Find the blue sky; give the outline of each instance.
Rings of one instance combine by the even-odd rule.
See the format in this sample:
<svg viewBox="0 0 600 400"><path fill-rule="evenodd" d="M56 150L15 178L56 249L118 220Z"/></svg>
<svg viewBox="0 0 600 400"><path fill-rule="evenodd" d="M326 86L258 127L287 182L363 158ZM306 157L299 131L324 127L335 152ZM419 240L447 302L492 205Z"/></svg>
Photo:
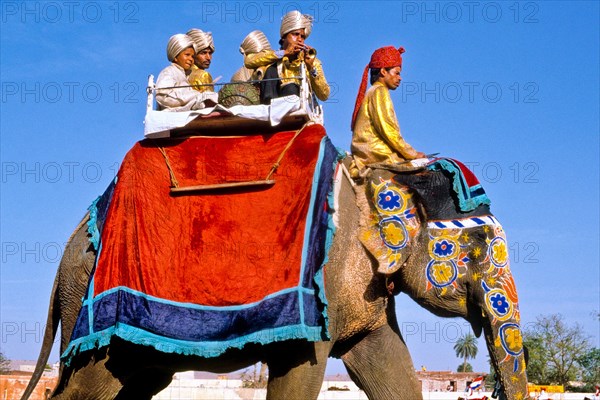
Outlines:
<svg viewBox="0 0 600 400"><path fill-rule="evenodd" d="M316 48L333 91L325 105L325 128L336 145L348 150L351 137L349 125L361 74L373 50L384 45L404 46L403 84L392 95L404 137L418 150L461 159L477 174L492 201L492 209L507 231L524 326L534 321L539 314L562 313L569 324L580 324L598 348L600 323L593 315L600 310L599 241L599 4L594 1L361 2L357 1L174 2L146 1L35 2L3 1L1 5L1 196L0 200L1 244L0 295L1 351L11 359L36 359L39 350L51 286L64 244L87 208L115 176L123 156L135 142L142 139L147 75L159 73L167 64L165 48L169 36L194 27L213 32L216 50L210 72L226 81L243 62L237 48L247 33L260 28L276 47L281 15L296 8L317 18L307 43ZM401 294L397 306L398 317L417 368L424 364L429 370L454 369L460 363L451 349L457 337L470 329L463 320L436 318ZM481 339L478 358L473 362L476 370L487 371L485 343ZM328 372L342 372L341 362L332 362ZM50 361L59 359L55 350Z"/></svg>

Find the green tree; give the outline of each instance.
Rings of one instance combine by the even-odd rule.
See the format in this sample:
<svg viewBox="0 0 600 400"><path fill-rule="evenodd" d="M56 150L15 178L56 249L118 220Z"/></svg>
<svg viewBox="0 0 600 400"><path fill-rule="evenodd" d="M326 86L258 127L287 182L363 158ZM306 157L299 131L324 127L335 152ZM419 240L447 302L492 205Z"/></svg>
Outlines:
<svg viewBox="0 0 600 400"><path fill-rule="evenodd" d="M466 368L468 358L469 359L474 359L478 353L477 342L475 336L470 333L465 334L465 335L458 339L456 343L453 347L456 353L457 357L463 358L463 372Z"/></svg>
<svg viewBox="0 0 600 400"><path fill-rule="evenodd" d="M599 384L600 382L600 348L593 348L584 355L579 358L578 362L582 369L582 381L586 384L582 391L589 392L594 392L594 385Z"/></svg>
<svg viewBox="0 0 600 400"><path fill-rule="evenodd" d="M529 358L526 367L528 380L541 385L550 383L550 376L547 352L544 344L544 340L538 335L533 334L532 331L525 331L523 334L523 346L528 349Z"/></svg>
<svg viewBox="0 0 600 400"><path fill-rule="evenodd" d="M463 364L465 363L460 363L457 368L457 372L473 372L473 369L471 364L469 363Z"/></svg>
<svg viewBox="0 0 600 400"><path fill-rule="evenodd" d="M529 362L527 366L527 374L530 381L540 384L549 384L556 383L566 386L569 381L580 378L583 370L579 362L591 349L588 340L579 324L568 326L560 314L553 314L548 316L539 316L534 326L524 332L524 344L529 350Z"/></svg>
<svg viewBox="0 0 600 400"><path fill-rule="evenodd" d="M9 366L9 360L5 358L4 354L0 352L0 374L5 374L9 372L10 371Z"/></svg>

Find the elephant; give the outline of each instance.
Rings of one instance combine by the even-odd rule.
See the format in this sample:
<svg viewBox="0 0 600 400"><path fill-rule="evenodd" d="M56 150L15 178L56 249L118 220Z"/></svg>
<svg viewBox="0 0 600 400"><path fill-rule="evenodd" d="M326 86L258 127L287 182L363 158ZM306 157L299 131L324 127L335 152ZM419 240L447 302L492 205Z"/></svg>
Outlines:
<svg viewBox="0 0 600 400"><path fill-rule="evenodd" d="M315 342L293 340L263 345L247 345L241 349L233 349L216 358L161 353L154 349L115 339L106 347L82 353L67 366L61 363L59 381L52 398L59 400L149 399L169 385L175 372L187 370L200 370L222 373L237 370L262 361L268 365L267 399L316 399L321 387L328 357L341 358L351 378L369 399L413 400L422 398L421 387L416 375L411 356L400 332L395 309L395 295L403 291L425 309L441 317L462 317L470 323L478 337L483 330L491 359L506 399L519 400L528 398L516 292L509 267L503 230L484 204L466 216L481 225L467 227L463 218L446 227L443 222L432 223L432 210L457 209L450 195L431 198L431 179L423 179L424 172L405 173L405 182L380 179L381 185L365 191L346 174L340 180L337 229L324 270L326 278L330 340ZM59 266L52 291L46 329L36 370L22 399L29 397L45 365L60 322L62 326L61 354L67 347L94 262L95 251L90 244L86 226L89 214L83 220L70 238ZM358 234L365 231L357 194L366 192L404 203L401 218L393 219L405 232L395 238L406 243L393 268L383 268L375 255L366 250L369 238ZM375 230L382 226L382 220L370 223ZM443 178L441 171L427 173Z"/></svg>

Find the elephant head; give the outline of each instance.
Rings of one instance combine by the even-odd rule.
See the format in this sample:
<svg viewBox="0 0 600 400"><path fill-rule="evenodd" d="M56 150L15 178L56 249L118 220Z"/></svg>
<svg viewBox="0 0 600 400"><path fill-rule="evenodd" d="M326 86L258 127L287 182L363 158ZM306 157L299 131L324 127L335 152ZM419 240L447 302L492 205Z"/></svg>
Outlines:
<svg viewBox="0 0 600 400"><path fill-rule="evenodd" d="M435 195L436 188L444 177L441 171L424 174L413 174L402 176L381 173L366 186L367 200L372 204L369 218L363 218L360 236L362 243L377 260L377 270L387 277L389 289L394 292L403 291L419 304L436 315L444 317L462 317L469 321L476 335L480 336L483 330L491 359L507 398L520 400L528 397L517 291L510 267L507 241L502 227L486 205L481 205L471 213L447 212L453 209L452 197L446 193ZM451 215L451 219L438 219L442 215Z"/></svg>

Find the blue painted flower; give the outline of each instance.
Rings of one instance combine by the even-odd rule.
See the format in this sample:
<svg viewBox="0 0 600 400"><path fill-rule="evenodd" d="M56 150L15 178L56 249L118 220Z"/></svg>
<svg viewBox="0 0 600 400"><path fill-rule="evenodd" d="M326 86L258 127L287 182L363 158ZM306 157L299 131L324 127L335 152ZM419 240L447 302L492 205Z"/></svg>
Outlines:
<svg viewBox="0 0 600 400"><path fill-rule="evenodd" d="M507 311L509 307L509 303L507 301L505 296L499 293L495 294L490 297L491 306L501 315L506 314Z"/></svg>
<svg viewBox="0 0 600 400"><path fill-rule="evenodd" d="M434 249L434 253L438 256L444 257L449 255L453 253L454 249L454 244L446 240L442 240L442 241L435 243Z"/></svg>
<svg viewBox="0 0 600 400"><path fill-rule="evenodd" d="M388 210L392 210L400 207L400 196L395 193L391 190L387 190L389 191L379 193L378 204L381 209Z"/></svg>

